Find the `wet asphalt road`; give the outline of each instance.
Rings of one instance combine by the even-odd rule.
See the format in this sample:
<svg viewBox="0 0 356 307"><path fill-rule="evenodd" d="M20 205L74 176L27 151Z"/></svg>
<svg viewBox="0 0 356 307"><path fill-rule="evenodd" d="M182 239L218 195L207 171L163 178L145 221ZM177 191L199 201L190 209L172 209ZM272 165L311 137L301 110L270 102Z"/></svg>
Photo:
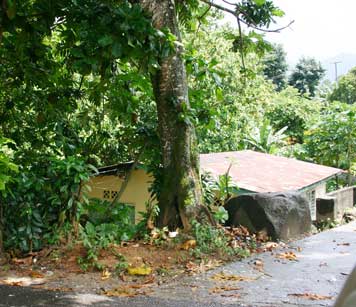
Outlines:
<svg viewBox="0 0 356 307"><path fill-rule="evenodd" d="M154 289L151 295L132 298L110 298L103 296L87 294L65 293L20 287L0 286L0 306L142 306L146 307L155 306L193 306L201 307L229 305L248 307L332 306L334 301L347 277L356 263L356 221L346 225L297 241L282 249L255 255L247 259L229 264L204 274L182 278L181 280L163 285ZM252 278L252 280L240 282L212 280L212 276L221 272ZM312 294L332 297L331 299L317 300L312 300L295 296L295 295ZM296 261L277 258L277 254L291 251L297 256ZM211 290L217 287L228 287L241 288L237 290L211 294ZM255 262L263 263L263 269L256 270Z"/></svg>

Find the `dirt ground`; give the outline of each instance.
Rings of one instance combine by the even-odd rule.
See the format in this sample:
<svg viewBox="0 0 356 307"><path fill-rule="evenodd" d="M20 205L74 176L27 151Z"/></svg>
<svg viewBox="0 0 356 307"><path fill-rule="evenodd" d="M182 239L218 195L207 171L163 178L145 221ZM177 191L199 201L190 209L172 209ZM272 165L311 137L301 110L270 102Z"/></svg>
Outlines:
<svg viewBox="0 0 356 307"><path fill-rule="evenodd" d="M0 267L0 283L17 286L28 286L51 290L87 292L112 296L132 296L149 293L151 287L160 285L178 279L184 275L191 275L203 272L217 267L229 261L240 259L222 255L218 250L215 254L200 256L193 256L192 250L195 242L188 241L183 244L163 244L159 246L142 241L137 242L130 242L119 245L112 245L100 252L97 263L99 268L84 268L78 260L87 256L85 248L79 243L46 248L38 252L30 254L23 258L14 257L6 264ZM275 243L262 247L263 238L249 234L246 229L239 228L227 232L231 238L231 244L241 246L249 252L261 252L267 248L273 248ZM252 248L247 244L253 238L258 244Z"/></svg>

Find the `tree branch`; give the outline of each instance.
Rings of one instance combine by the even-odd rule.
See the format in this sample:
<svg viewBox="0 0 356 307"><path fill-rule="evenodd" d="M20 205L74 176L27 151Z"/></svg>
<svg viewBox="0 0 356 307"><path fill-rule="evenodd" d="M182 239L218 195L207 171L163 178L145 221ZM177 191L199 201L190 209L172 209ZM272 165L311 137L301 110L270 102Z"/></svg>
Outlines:
<svg viewBox="0 0 356 307"><path fill-rule="evenodd" d="M238 16L242 15L246 16L246 13L239 9L238 5L234 3L232 3L226 0L222 1L230 5L235 5L236 9L235 11L226 7L223 6L215 3L209 0L199 0L209 5L210 6L214 7L219 10L222 11L226 12L234 16L247 26L259 31L269 33L279 33L280 31L289 27L294 23L294 20L290 22L285 26L276 29L272 29L270 30L261 28L256 25L247 23Z"/></svg>

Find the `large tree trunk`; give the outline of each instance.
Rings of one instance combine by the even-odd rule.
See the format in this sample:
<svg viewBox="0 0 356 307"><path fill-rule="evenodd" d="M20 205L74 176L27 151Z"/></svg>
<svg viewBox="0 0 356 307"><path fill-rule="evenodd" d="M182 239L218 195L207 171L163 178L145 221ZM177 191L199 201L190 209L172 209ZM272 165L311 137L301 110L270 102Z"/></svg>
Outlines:
<svg viewBox="0 0 356 307"><path fill-rule="evenodd" d="M172 55L160 58L160 69L151 77L157 106L159 132L161 144L163 171L163 184L159 199L160 213L157 226L182 227L188 231L191 226L190 221L197 217L202 207L202 194L199 171L199 154L197 148L195 130L193 125L187 120L181 118L183 111L189 108L188 90L185 66L182 57L182 47L177 45ZM168 28L177 38L179 42L181 39L177 20L174 0L139 0L143 9L151 15L153 24L157 29Z"/></svg>

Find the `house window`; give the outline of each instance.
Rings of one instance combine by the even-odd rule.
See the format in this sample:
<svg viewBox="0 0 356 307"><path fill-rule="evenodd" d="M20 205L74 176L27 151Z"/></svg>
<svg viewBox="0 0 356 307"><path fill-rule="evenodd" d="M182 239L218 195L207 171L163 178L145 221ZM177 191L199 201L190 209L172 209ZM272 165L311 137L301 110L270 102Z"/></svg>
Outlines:
<svg viewBox="0 0 356 307"><path fill-rule="evenodd" d="M111 198L114 199L118 194L118 192L116 191L111 191Z"/></svg>
<svg viewBox="0 0 356 307"><path fill-rule="evenodd" d="M118 192L119 191L109 190L104 190L103 193L103 198L107 200L111 200L115 199L116 196L117 198Z"/></svg>
<svg viewBox="0 0 356 307"><path fill-rule="evenodd" d="M103 198L106 199L110 199L111 197L110 198L111 194L109 190L104 190L103 193Z"/></svg>

